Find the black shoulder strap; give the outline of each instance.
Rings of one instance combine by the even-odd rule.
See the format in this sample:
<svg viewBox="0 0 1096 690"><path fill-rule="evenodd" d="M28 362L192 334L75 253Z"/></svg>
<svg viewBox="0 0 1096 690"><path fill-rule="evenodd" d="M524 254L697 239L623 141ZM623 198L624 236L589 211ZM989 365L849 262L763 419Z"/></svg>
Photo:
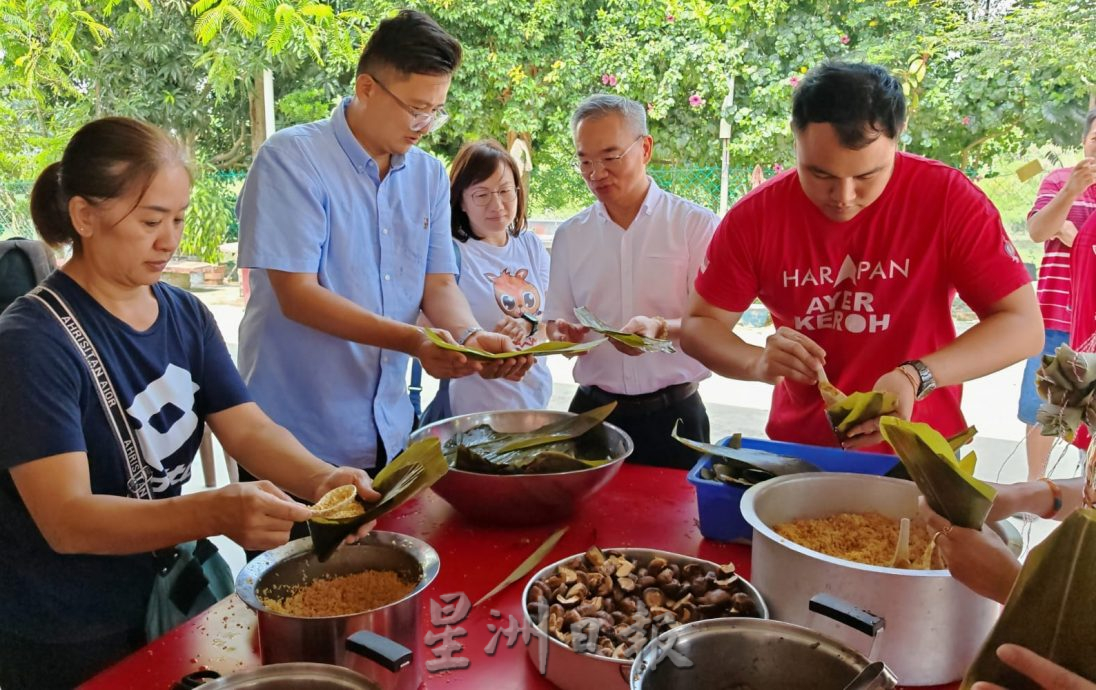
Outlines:
<svg viewBox="0 0 1096 690"><path fill-rule="evenodd" d="M31 291L28 296L40 302L47 311L57 319L82 355L96 385L98 393L109 423L126 459L127 473L127 490L135 498L152 499L152 494L139 443L136 438L109 376L95 348L77 319L61 296L48 287L40 285Z"/></svg>

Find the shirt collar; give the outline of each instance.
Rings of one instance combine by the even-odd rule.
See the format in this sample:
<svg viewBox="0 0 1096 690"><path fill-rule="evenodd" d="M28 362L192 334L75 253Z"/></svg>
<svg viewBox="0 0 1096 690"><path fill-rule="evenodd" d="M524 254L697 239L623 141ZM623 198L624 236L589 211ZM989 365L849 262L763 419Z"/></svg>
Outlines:
<svg viewBox="0 0 1096 690"><path fill-rule="evenodd" d="M649 186L648 190L637 216L647 216L652 214L665 193L650 176L648 176ZM594 206L596 212L601 219L611 222L611 219L603 203L597 200Z"/></svg>
<svg viewBox="0 0 1096 690"><path fill-rule="evenodd" d="M336 139L352 164L360 173L370 171L375 177L379 172L379 167L373 158L355 137L347 121L346 112L351 101L351 97L346 97L340 104L336 105L331 114L331 123ZM403 168L405 164L405 154L393 154L391 158L390 173Z"/></svg>

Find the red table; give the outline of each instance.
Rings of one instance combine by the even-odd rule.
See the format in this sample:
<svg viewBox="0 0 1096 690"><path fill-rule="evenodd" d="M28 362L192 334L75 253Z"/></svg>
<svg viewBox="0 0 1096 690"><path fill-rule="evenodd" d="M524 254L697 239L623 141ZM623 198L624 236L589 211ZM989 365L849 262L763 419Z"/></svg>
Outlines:
<svg viewBox="0 0 1096 690"><path fill-rule="evenodd" d="M695 494L681 471L625 465L613 480L583 506L571 520L569 530L555 548L534 571L567 555L584 552L593 543L605 548L633 546L663 549L719 562L733 561L738 571L749 578L749 547L704 540L699 532ZM502 529L470 524L431 491L381 520L378 528L420 537L440 552L441 572L421 598L424 629L441 633L430 625L429 601L447 593L465 592L474 603L519 564L558 526ZM259 666L254 614L235 597L230 597L80 686L85 690L167 690L179 678L206 666L223 674ZM536 690L554 688L538 674L521 642L509 649L501 639L493 657L483 651L493 637L487 623L505 625L509 613L522 620L520 596L527 578L523 579L476 608L459 624L468 634L457 639L465 648L456 654L469 660L468 668L426 675L426 688ZM414 651L417 664L436 658L424 641ZM502 613L502 621L489 616L492 608Z"/></svg>

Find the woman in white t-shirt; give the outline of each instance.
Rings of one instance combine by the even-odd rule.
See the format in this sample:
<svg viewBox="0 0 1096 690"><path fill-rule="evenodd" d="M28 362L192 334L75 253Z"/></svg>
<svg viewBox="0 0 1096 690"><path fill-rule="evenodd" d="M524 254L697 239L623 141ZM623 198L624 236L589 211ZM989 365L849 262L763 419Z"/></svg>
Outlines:
<svg viewBox="0 0 1096 690"><path fill-rule="evenodd" d="M482 140L464 145L453 161L450 173L453 236L460 254L459 286L467 298L477 322L485 327L510 336L519 348L530 346L547 339L540 321L547 292L550 258L539 238L526 230L526 199L516 162L500 144L493 140ZM542 358L538 360L521 381L468 377L449 381L449 399L453 415L493 410L545 408L551 396L552 382L550 373Z"/></svg>

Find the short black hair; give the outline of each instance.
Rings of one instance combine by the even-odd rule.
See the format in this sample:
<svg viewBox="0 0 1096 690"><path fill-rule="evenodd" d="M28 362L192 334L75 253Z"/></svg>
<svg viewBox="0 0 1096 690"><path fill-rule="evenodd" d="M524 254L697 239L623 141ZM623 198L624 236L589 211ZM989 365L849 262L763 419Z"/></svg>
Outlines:
<svg viewBox="0 0 1096 690"><path fill-rule="evenodd" d="M368 41L359 60L356 75L373 74L388 68L404 74L447 75L452 74L460 64L462 51L459 41L439 26L430 16L414 10L404 9L394 16L380 22Z"/></svg>
<svg viewBox="0 0 1096 690"><path fill-rule="evenodd" d="M1093 123L1096 122L1096 107L1087 113L1085 121L1085 126L1082 135L1082 139L1087 138L1092 129Z"/></svg>
<svg viewBox="0 0 1096 690"><path fill-rule="evenodd" d="M798 85L793 95L792 123L796 130L802 131L811 123L828 123L834 127L843 146L852 149L859 149L868 145L881 134L893 139L897 138L903 127L906 115L906 102L900 82L884 68L874 64L827 61L811 70Z"/></svg>

